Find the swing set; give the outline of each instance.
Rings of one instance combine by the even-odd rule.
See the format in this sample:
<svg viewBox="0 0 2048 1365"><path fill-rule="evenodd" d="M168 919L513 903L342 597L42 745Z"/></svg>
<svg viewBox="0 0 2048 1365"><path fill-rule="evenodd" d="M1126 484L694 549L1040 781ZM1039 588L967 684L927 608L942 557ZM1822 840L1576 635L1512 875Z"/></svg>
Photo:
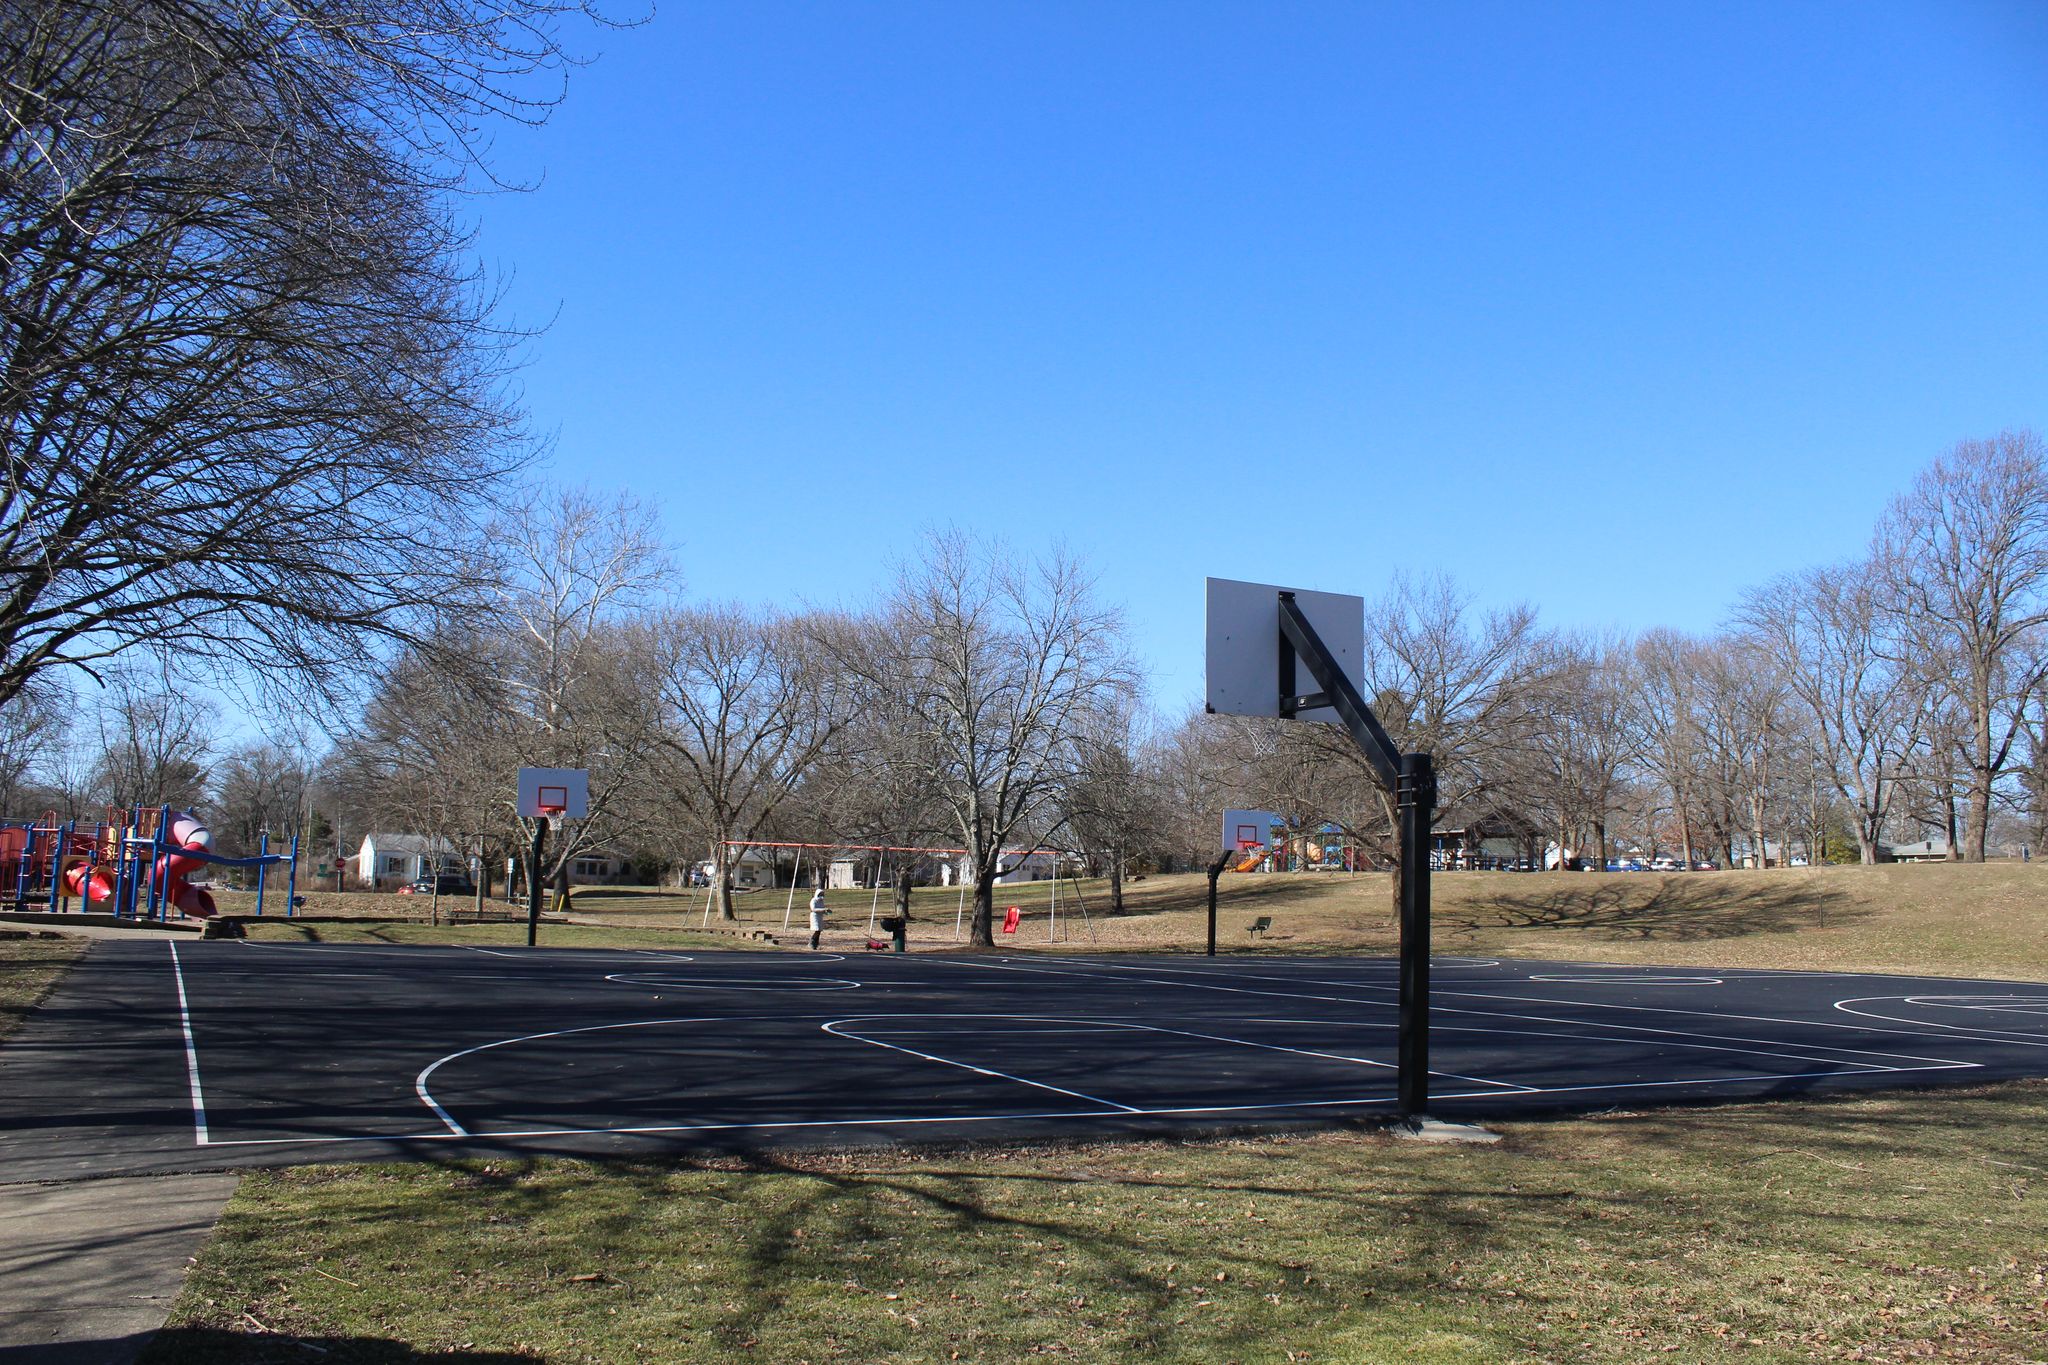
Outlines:
<svg viewBox="0 0 2048 1365"><path fill-rule="evenodd" d="M785 933L790 927L803 852L874 854L867 880L872 890L867 932L872 940L879 921L879 895L885 881L893 885L893 879L884 877L884 866L893 855L898 869L911 858L945 863L965 855L967 850L959 848L753 840L727 840L726 847L743 855L748 849L793 850L798 854L792 865L783 926ZM1066 866L1078 856L1067 850L1039 847L1020 850L1005 850L997 857L1025 859L1048 856L1054 865L1047 942L1065 941L1059 918L1059 886L1063 877L1070 883L1069 900L1079 907L1092 942L1096 933L1079 885L1079 879ZM969 883L956 875L960 891L956 915L955 940L964 936L964 912ZM715 888L707 884L700 926L707 925Z"/></svg>

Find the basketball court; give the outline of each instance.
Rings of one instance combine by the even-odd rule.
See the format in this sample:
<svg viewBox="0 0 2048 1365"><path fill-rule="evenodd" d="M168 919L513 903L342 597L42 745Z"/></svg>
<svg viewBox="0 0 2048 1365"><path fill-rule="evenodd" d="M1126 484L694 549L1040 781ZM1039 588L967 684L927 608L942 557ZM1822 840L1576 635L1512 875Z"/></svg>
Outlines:
<svg viewBox="0 0 2048 1365"><path fill-rule="evenodd" d="M321 1160L432 1159L486 1152L632 1156L804 1146L1149 1136L1377 1123L1396 1113L1397 966L1392 959L718 953L278 944L225 941L98 942L0 1053L0 1182ZM1831 974L1657 969L1599 964L1437 957L1432 970L1431 1113L1466 1120L2048 1075L2048 984Z"/></svg>

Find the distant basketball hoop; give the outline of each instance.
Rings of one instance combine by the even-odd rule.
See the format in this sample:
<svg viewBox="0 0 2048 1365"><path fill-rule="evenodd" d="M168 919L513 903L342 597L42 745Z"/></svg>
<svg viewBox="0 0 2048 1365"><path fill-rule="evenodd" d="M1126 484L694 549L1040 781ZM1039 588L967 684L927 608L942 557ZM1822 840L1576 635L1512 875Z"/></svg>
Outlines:
<svg viewBox="0 0 2048 1365"><path fill-rule="evenodd" d="M528 892L527 946L536 945L540 911L544 845L549 829L562 829L564 818L587 819L589 814L588 770L521 767L517 773L516 814L534 822L533 841L527 868Z"/></svg>
<svg viewBox="0 0 2048 1365"><path fill-rule="evenodd" d="M588 772L580 769L521 768L518 773L517 796L517 814L528 819L565 817L579 819L588 817Z"/></svg>

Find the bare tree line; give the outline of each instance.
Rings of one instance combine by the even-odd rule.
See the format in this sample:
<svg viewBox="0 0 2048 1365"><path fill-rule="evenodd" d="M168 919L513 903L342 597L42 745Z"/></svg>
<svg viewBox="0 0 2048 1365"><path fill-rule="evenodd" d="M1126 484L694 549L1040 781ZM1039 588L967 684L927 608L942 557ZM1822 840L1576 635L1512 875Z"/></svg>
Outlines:
<svg viewBox="0 0 2048 1365"><path fill-rule="evenodd" d="M2030 847L2048 833L2048 779L2048 455L2034 432L1961 443L1933 463L1886 511L1863 558L1783 575L1742 595L1723 631L1702 637L1656 628L1629 640L1544 631L1528 607L1478 614L1448 579L1400 579L1368 609L1365 691L1399 744L1433 753L1443 778L1441 826L1540 831L1542 844L1603 868L1616 844L1726 862L1796 845L1811 859L1840 855L1875 862L1884 843L1935 831L1956 859L1982 861L2001 819ZM1182 812L1183 856L1198 859L1210 837L1199 812L1263 804L1300 829L1335 825L1372 847L1388 840L1392 813L1335 736L1322 728L1193 716L1165 741L1157 774Z"/></svg>
<svg viewBox="0 0 2048 1365"><path fill-rule="evenodd" d="M590 818L570 823L532 878L553 878L590 852L630 852L646 870L709 865L720 915L733 914L733 847L747 842L956 847L974 888L976 941L992 939L993 880L1040 843L1077 851L1119 886L1126 868L1201 864L1213 857L1225 806L1263 805L1302 831L1334 825L1374 857L1391 858L1392 808L1370 772L1333 728L1197 715L1166 725L1149 716L1119 616L1071 557L1028 557L956 534L932 536L869 607L791 610L681 600L677 570L646 508L573 488L535 499L491 524L493 593L376 670L361 714L330 749L261 743L215 754L211 702L179 691L170 674L120 663L98 706L69 708L40 683L0 710L0 796L78 812L82 799L200 806L239 845L263 836L389 828L438 837L492 865L527 848L531 829L512 810L513 770L528 763L590 770ZM1364 689L1399 745L1433 753L1444 777L1441 827L1486 826L1601 867L1620 846L1725 861L1770 850L1876 859L1881 842L1926 829L1952 833L1954 857L1983 857L1993 816L2039 830L2044 573L2034 565L2040 524L2005 501L2044 499L2039 442L2025 433L1952 451L1888 512L1867 559L1785 575L1742 595L1724 632L1699 637L1657 628L1632 639L1548 630L1528 606L1481 612L1447 577L1400 577L1368 607ZM1947 551L1929 567L1913 558L1932 534ZM1968 516L1950 504L1964 496L1988 504Z"/></svg>

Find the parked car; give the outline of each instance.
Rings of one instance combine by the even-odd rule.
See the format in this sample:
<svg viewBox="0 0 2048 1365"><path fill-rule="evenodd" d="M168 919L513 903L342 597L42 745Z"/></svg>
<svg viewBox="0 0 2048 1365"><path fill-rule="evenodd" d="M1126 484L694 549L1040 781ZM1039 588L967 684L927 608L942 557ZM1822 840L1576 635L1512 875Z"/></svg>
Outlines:
<svg viewBox="0 0 2048 1365"><path fill-rule="evenodd" d="M473 895L477 887L464 874L444 873L435 877L419 879L412 883L399 889L397 895L432 895L437 892L442 895Z"/></svg>
<svg viewBox="0 0 2048 1365"><path fill-rule="evenodd" d="M1692 865L1692 869L1698 871L1708 871L1719 870L1717 864L1711 861L1697 861Z"/></svg>
<svg viewBox="0 0 2048 1365"><path fill-rule="evenodd" d="M1661 856L1653 860L1650 870L1662 872L1672 872L1686 870L1685 865L1681 860L1667 856Z"/></svg>

